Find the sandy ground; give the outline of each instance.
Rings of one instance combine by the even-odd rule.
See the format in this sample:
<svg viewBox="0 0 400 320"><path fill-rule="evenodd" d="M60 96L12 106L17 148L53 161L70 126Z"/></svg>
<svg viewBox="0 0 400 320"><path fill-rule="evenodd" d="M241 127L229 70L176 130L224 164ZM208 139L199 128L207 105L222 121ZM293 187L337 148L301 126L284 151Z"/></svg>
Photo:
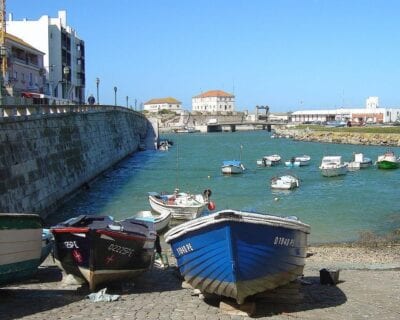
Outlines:
<svg viewBox="0 0 400 320"><path fill-rule="evenodd" d="M88 287L69 283L62 279L62 273L55 265L51 257L47 258L33 279L28 281L0 288L0 320L21 319L114 319L202 319L206 320L221 319L246 319L250 317L239 313L229 314L220 308L219 301L202 299L189 288L182 286L182 281L177 270L174 266L174 259L166 247L171 266L167 268L153 268L134 281L107 287L108 293L120 295L116 302L92 302L88 297ZM256 299L254 311L251 318L263 319L400 319L400 246L387 247L376 249L345 246L316 246L310 247L303 278L298 281L298 289L282 292L263 299ZM319 270L323 268L340 270L338 283L334 286L320 284Z"/></svg>

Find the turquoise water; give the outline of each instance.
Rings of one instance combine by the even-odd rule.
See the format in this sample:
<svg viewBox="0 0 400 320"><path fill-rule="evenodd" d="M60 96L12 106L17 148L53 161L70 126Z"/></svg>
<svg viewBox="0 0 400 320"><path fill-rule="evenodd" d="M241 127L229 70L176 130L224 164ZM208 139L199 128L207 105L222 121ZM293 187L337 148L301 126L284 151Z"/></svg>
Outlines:
<svg viewBox="0 0 400 320"><path fill-rule="evenodd" d="M386 147L299 142L288 139L271 139L270 134L264 131L252 131L248 132L195 134L174 134L162 136L174 141L174 145L168 152L152 151L139 152L126 159L91 185L89 190L83 192L71 200L54 215L48 218L49 225L79 214L104 214L111 215L118 219L134 215L138 210L150 210L147 198L147 191L170 192L177 186L182 190L201 194L206 187L212 190L212 198L218 210L228 208L248 210L274 214L282 216L295 215L302 221L311 225L310 243L351 241L358 238L360 231L370 230L379 233L386 233L400 227L400 169L391 171L379 170L374 167L349 173L345 176L328 178L321 176L318 167L324 155L342 155L345 161L350 161L354 152L362 152L373 160L386 151ZM282 165L274 167L257 167L256 160L267 154L280 154L283 160L288 160L293 156L307 154L311 156L311 165L304 167L288 169ZM300 188L292 191L280 192L270 190L269 182L271 177L288 171L295 174L301 179ZM241 159L247 169L244 174L235 176L223 176L220 172L220 167L223 160ZM400 148L392 148L396 154L400 156Z"/></svg>

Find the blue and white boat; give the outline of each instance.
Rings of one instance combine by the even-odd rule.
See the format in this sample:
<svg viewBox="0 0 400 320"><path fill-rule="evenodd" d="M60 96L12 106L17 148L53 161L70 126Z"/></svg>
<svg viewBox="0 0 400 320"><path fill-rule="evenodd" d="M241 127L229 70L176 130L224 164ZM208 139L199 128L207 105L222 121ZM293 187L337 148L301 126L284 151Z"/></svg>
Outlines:
<svg viewBox="0 0 400 320"><path fill-rule="evenodd" d="M227 174L239 174L244 172L245 168L241 161L237 160L231 160L227 161L223 161L221 168L222 173Z"/></svg>
<svg viewBox="0 0 400 320"><path fill-rule="evenodd" d="M271 215L229 210L223 210L218 212L183 223L169 230L165 235L166 242L170 244L181 274L190 285L204 293L211 293L236 299L237 303L242 304L248 296L284 285L294 280L302 274L305 263L307 243L307 238L311 228L294 217L285 218Z"/></svg>
<svg viewBox="0 0 400 320"><path fill-rule="evenodd" d="M0 213L0 285L16 282L28 278L34 274L41 262L42 244L42 223L41 219L38 215L34 214Z"/></svg>

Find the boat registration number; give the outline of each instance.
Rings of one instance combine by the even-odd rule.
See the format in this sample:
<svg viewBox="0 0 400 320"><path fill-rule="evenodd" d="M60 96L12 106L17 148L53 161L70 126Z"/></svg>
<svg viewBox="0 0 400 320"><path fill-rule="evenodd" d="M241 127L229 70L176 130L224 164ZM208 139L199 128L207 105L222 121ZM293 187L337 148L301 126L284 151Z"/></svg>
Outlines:
<svg viewBox="0 0 400 320"><path fill-rule="evenodd" d="M113 244L110 244L110 246L108 248L109 251L112 251L118 253L122 255L125 255L131 257L134 252L134 250L130 248L117 245Z"/></svg>
<svg viewBox="0 0 400 320"><path fill-rule="evenodd" d="M194 250L191 243L187 243L183 245L177 248L176 247L176 251L178 255L179 256L184 256L182 255L186 254L190 252L193 252Z"/></svg>
<svg viewBox="0 0 400 320"><path fill-rule="evenodd" d="M295 241L294 240L293 238L280 237L276 236L274 240L274 245L285 246L294 246Z"/></svg>
<svg viewBox="0 0 400 320"><path fill-rule="evenodd" d="M78 243L77 245L76 241L64 241L64 244L65 248L69 249L78 248L79 248Z"/></svg>

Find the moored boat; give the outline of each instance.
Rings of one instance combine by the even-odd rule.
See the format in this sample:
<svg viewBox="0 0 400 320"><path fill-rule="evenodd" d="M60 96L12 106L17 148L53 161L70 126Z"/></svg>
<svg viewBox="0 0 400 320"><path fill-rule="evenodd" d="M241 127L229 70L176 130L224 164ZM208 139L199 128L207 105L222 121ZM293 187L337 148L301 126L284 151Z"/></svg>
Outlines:
<svg viewBox="0 0 400 320"><path fill-rule="evenodd" d="M300 161L298 161L293 157L294 158L289 159L291 160L285 161L285 166L288 167L299 167L301 165Z"/></svg>
<svg viewBox="0 0 400 320"><path fill-rule="evenodd" d="M322 160L321 164L319 168L321 172L322 175L326 177L330 177L344 175L348 172L347 164L346 164L342 162L342 157L340 156L324 156Z"/></svg>
<svg viewBox="0 0 400 320"><path fill-rule="evenodd" d="M172 215L170 211L166 211L161 214L154 213L151 211L139 211L135 216L136 219L152 222L154 223L155 229L158 232L163 230L167 228L171 219Z"/></svg>
<svg viewBox="0 0 400 320"><path fill-rule="evenodd" d="M376 162L378 168L381 169L396 169L400 167L400 160L397 158L396 157L393 151L389 150L390 151L385 152L385 154L378 156L378 158Z"/></svg>
<svg viewBox="0 0 400 320"><path fill-rule="evenodd" d="M181 192L177 189L171 194L162 194L155 192L149 192L148 197L151 208L155 211L163 215L171 213L173 219L179 219L188 220L193 219L197 217L204 211L207 205L211 209L214 204L209 200L212 192L208 189L204 190L203 194L194 194Z"/></svg>
<svg viewBox="0 0 400 320"><path fill-rule="evenodd" d="M302 155L304 156L299 156L295 157L295 161L300 163L300 166L306 166L310 164L311 158L309 155Z"/></svg>
<svg viewBox="0 0 400 320"><path fill-rule="evenodd" d="M273 155L269 155L262 157L262 159L257 160L257 165L262 166L273 166L278 165L281 161L281 156L275 154Z"/></svg>
<svg viewBox="0 0 400 320"><path fill-rule="evenodd" d="M365 157L363 153L355 153L353 156L353 162L359 163L359 167L362 168L366 168L371 166L372 164L372 159Z"/></svg>
<svg viewBox="0 0 400 320"><path fill-rule="evenodd" d="M241 305L248 296L284 285L294 280L303 273L306 255L307 239L311 227L298 221L295 217L285 218L270 215L230 210L223 210L179 225L169 230L165 235L166 242L170 244L178 266L181 273L187 282L202 292L234 298Z"/></svg>
<svg viewBox="0 0 400 320"><path fill-rule="evenodd" d="M34 214L6 213L0 213L0 285L19 281L28 278L34 274L41 262L42 242L42 223L41 219L38 215Z"/></svg>
<svg viewBox="0 0 400 320"><path fill-rule="evenodd" d="M299 180L296 176L289 174L284 174L286 175L277 176L272 178L271 181L271 187L272 189L289 190L299 187Z"/></svg>
<svg viewBox="0 0 400 320"><path fill-rule="evenodd" d="M223 163L221 167L221 170L223 174L239 174L244 172L245 170L245 168L241 161L237 160L231 160L227 161L223 161Z"/></svg>
<svg viewBox="0 0 400 320"><path fill-rule="evenodd" d="M93 291L101 284L113 281L129 279L139 275L150 268L153 262L156 234L153 223L132 218L116 221L110 216L98 216L80 215L50 228L55 238L54 255L57 263L65 272L88 282L90 290Z"/></svg>

